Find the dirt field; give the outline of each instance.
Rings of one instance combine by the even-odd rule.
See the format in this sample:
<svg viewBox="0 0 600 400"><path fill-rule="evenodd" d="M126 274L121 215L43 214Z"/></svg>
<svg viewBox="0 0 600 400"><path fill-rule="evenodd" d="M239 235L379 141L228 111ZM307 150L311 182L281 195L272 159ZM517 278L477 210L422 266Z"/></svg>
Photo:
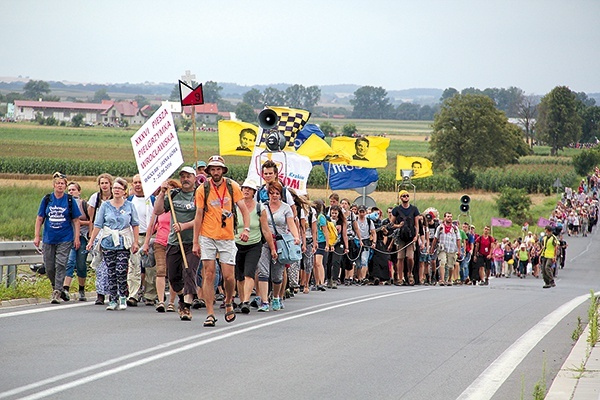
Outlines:
<svg viewBox="0 0 600 400"><path fill-rule="evenodd" d="M51 186L51 177L39 175L13 175L3 174L0 178L0 186L23 186L46 187L50 190ZM471 192L449 193L438 193L416 192L417 198L422 199L434 198L439 199L454 199L458 200L463 194L467 193L474 200L484 200L493 201L498 194L486 192ZM379 204L391 204L397 202L397 193L393 192L375 192L369 195ZM77 180L80 184L84 192L90 192L96 190L97 186L95 181L95 177L77 177ZM331 192L323 189L309 189L309 194L312 200L319 198L327 199ZM347 198L354 201L360 194L353 190L336 191L340 196L340 198ZM531 195L533 205L541 204L546 197L543 195Z"/></svg>

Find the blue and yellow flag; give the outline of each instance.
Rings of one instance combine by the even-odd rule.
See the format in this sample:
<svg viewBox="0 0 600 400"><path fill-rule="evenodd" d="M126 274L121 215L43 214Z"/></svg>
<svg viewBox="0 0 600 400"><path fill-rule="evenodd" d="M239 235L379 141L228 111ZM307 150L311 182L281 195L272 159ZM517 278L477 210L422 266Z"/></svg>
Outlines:
<svg viewBox="0 0 600 400"><path fill-rule="evenodd" d="M410 157L398 155L397 157L396 174L396 180L402 180L402 174L401 170L413 170L414 175L410 179L416 179L428 177L433 175L432 166L432 162L428 159L421 157Z"/></svg>
<svg viewBox="0 0 600 400"><path fill-rule="evenodd" d="M220 155L232 155L252 157L259 129L258 127L252 124L238 121L230 121L222 120L218 122L219 146L219 151Z"/></svg>
<svg viewBox="0 0 600 400"><path fill-rule="evenodd" d="M283 149L288 152L295 151L295 145L294 147L296 137L299 131L303 129L312 114L308 111L299 109L294 109L286 107L272 106L267 107L275 112L279 119L277 126L273 128L282 133L286 138L286 147ZM269 132L261 130L262 131L260 140L258 144L261 147L266 147L265 142L267 136Z"/></svg>
<svg viewBox="0 0 600 400"><path fill-rule="evenodd" d="M387 149L390 143L390 139L382 137L372 137L366 136L357 138L345 137L337 137L332 139L331 147L334 153L339 154L345 154L349 155L350 159L349 165L370 168L385 168L387 165Z"/></svg>

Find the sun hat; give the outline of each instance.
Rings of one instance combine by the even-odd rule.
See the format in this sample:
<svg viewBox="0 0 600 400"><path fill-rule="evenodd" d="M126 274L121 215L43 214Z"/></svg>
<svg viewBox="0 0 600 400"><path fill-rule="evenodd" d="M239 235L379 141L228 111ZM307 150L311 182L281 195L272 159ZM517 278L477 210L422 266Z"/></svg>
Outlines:
<svg viewBox="0 0 600 400"><path fill-rule="evenodd" d="M258 190L258 186L259 186L256 181L250 178L246 178L242 185L241 186L242 188L245 187L253 189L256 192Z"/></svg>
<svg viewBox="0 0 600 400"><path fill-rule="evenodd" d="M222 167L223 169L223 174L226 174L228 171L227 165L226 167L223 157L219 155L214 155L209 158L206 168L207 172L208 170L209 172L212 167Z"/></svg>

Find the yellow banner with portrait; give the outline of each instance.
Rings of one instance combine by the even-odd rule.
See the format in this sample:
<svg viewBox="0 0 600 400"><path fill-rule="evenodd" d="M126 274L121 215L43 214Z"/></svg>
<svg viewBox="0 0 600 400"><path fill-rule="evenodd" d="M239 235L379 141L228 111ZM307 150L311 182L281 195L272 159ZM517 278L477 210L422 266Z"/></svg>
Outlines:
<svg viewBox="0 0 600 400"><path fill-rule="evenodd" d="M219 150L220 155L232 155L253 157L252 156L259 128L252 124L239 121L220 120L218 124Z"/></svg>
<svg viewBox="0 0 600 400"><path fill-rule="evenodd" d="M416 179L428 177L433 175L432 167L432 163L430 160L423 157L410 157L398 155L397 157L396 174L396 180L402 180L402 170L413 170L413 175L410 179Z"/></svg>
<svg viewBox="0 0 600 400"><path fill-rule="evenodd" d="M387 149L390 143L390 138L365 136L356 138L346 137L336 137L332 139L331 146L334 153L345 154L350 155L350 160L349 165L370 168L385 168L387 165Z"/></svg>

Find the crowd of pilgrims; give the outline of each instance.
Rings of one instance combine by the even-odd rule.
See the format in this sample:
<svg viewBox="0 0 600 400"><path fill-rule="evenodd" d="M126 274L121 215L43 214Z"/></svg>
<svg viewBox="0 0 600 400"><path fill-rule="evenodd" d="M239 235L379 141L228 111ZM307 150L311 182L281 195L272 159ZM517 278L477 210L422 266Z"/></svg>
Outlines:
<svg viewBox="0 0 600 400"><path fill-rule="evenodd" d="M489 226L476 227L468 222L458 222L450 212L441 213L431 206L421 211L410 203L410 193L404 190L399 193L400 204L386 208L359 206L333 192L326 200L311 201L307 196L299 196L292 189L283 188L280 193L282 201L290 204L303 252L303 260L284 267L283 280L274 294L272 281L263 292L257 292L261 279L254 279L249 286L244 272L236 273L237 299L233 305L236 313L277 311L285 308L284 300L303 294L336 289L340 286L391 285L403 286L422 285L454 286L459 285L488 285L491 278L540 278L543 274L541 263L544 256L546 240L550 237L557 239L552 274L556 275L565 265L568 244L565 237L587 236L597 223L598 212L597 185L599 173L597 169L595 174L582 181L577 190L566 189L549 218L550 223L539 232L525 224L520 236L515 238L494 238ZM172 221L166 213L154 219L139 243L142 278L136 295L128 298L127 305L136 306L139 301L161 312L176 312L177 295L169 292L169 278L145 272L164 262L165 252L153 252L162 228L162 240L166 246L166 235L170 234ZM81 223L93 221L95 209L100 202L112 198L111 188L116 182L108 173L98 177L99 192L94 193L86 205L92 213L81 213ZM103 261L98 260L91 263L96 270L97 304L103 305L107 294ZM199 280L192 304L193 309L206 307L200 284L202 268L201 264L193 267ZM256 198L261 186L248 178L240 187L245 196ZM217 261L217 272L214 284L217 302L224 299L223 283ZM75 194L80 209L84 209L78 196L80 189L76 182L70 182L69 193ZM199 162L193 165L198 171L197 185L209 178L202 174L204 163ZM181 186L177 180L169 180L169 188L175 189ZM69 272L64 282L73 278L74 258ZM68 285L60 297L69 301ZM80 275L80 300L85 301ZM122 180L116 180L123 188L128 185ZM544 287L555 286L552 278ZM238 295L245 291L245 302ZM237 240L238 248L245 245Z"/></svg>

